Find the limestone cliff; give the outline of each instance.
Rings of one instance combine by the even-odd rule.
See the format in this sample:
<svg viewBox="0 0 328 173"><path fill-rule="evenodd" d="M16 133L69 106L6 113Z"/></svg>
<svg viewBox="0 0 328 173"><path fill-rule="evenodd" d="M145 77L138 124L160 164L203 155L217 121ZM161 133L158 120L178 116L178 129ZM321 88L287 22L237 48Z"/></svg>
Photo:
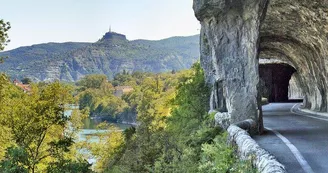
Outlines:
<svg viewBox="0 0 328 173"><path fill-rule="evenodd" d="M201 32L200 50L201 54L201 62L206 74L207 81L212 87L211 108L219 111L218 116L222 119L229 119L230 123L233 123L250 118L257 122L261 129L261 122L258 89L259 80L258 67L258 50L259 32L261 20L264 18L267 2L266 0L237 0L233 1L215 0L194 0L193 7L197 18L200 22L202 27Z"/></svg>
<svg viewBox="0 0 328 173"><path fill-rule="evenodd" d="M295 80L299 83L305 98L304 103L305 107L314 110L327 112L327 104L328 98L327 94L328 86L327 80L328 76L328 23L328 1L324 0L271 0L266 17L261 29L260 57L265 58L280 59L285 61L296 69Z"/></svg>
<svg viewBox="0 0 328 173"><path fill-rule="evenodd" d="M259 87L259 70L258 59L268 59L271 63L267 64L267 68L261 70L263 81L269 85L271 97L280 100L288 100L288 82L292 78L292 87L299 86L301 91L297 91L299 95L304 95L304 107L314 110L327 112L328 66L328 0L269 0L194 0L194 7L195 15L202 25L200 40L201 62L206 74L207 82L212 86L211 109L218 111L217 117L225 126L227 121L232 123L250 118L258 122L261 128L261 117L259 113L258 100L260 91Z"/></svg>
<svg viewBox="0 0 328 173"><path fill-rule="evenodd" d="M116 74L124 70L130 72L138 71L153 72L165 72L174 70L178 70L190 68L192 64L198 60L199 56L199 50L198 45L199 41L198 36L180 37L173 37L166 39L156 41L144 40L127 40L125 35L113 32L108 32L100 39L94 43L52 43L29 46L20 48L5 52L1 52L0 56L9 56L5 63L0 64L0 71L4 71L12 77L20 79L25 77L29 77L35 81L51 81L55 80L70 81L75 81L88 74L104 74L111 78Z"/></svg>
<svg viewBox="0 0 328 173"><path fill-rule="evenodd" d="M289 86L288 91L289 89L289 96L288 94L289 99L303 99L304 97L304 95L302 89L296 76L298 74L294 74L293 76L292 74L291 80L289 82Z"/></svg>

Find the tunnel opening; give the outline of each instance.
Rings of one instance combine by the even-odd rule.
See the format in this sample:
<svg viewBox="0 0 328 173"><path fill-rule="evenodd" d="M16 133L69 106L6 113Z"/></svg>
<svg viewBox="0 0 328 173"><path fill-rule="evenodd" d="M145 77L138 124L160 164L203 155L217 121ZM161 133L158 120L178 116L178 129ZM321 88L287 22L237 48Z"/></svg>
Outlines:
<svg viewBox="0 0 328 173"><path fill-rule="evenodd" d="M290 102L290 81L292 77L292 75L297 71L293 67L287 64L279 63L275 64L260 64L259 67L259 72L261 89L261 93L262 97L267 98L269 103ZM302 99L293 99L293 101L302 101Z"/></svg>

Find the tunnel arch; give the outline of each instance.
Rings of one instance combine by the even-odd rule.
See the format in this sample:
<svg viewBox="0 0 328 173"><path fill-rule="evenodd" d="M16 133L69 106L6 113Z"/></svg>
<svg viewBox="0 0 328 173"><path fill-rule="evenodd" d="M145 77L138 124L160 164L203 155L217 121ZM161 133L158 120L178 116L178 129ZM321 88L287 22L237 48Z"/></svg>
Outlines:
<svg viewBox="0 0 328 173"><path fill-rule="evenodd" d="M200 61L205 72L206 81L212 89L211 98L211 111L218 112L216 115L216 123L226 126L226 123L233 123L249 119L256 121L259 132L263 129L263 123L261 113L261 103L259 91L259 75L259 59L265 59L269 61L277 59L292 67L297 71L296 76L299 85L304 96L304 107L316 111L320 111L327 112L328 94L327 96L328 86L328 53L328 0L297 0L245 0L236 2L221 0L194 0L193 7L196 17L200 22L201 26L200 41Z"/></svg>
<svg viewBox="0 0 328 173"><path fill-rule="evenodd" d="M304 107L313 110L318 111L327 112L327 108L328 98L327 94L328 86L327 80L328 76L328 55L328 2L324 0L318 0L308 1L302 0L298 1L286 0L271 0L266 13L266 18L262 24L260 31L259 57L263 59L273 59L277 58L294 67L297 72L297 78L298 84L304 95Z"/></svg>

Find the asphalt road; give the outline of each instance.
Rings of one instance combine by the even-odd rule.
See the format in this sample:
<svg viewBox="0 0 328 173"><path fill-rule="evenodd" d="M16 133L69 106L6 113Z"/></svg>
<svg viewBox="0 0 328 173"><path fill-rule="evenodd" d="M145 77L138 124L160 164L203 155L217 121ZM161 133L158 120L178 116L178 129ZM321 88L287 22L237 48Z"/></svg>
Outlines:
<svg viewBox="0 0 328 173"><path fill-rule="evenodd" d="M297 111L295 103L278 103L276 104L270 104L263 107L264 125L267 129L263 135L259 136L254 136L254 138L259 144L262 147L274 155L281 163L285 165L286 170L290 173L328 173L328 117L312 115Z"/></svg>

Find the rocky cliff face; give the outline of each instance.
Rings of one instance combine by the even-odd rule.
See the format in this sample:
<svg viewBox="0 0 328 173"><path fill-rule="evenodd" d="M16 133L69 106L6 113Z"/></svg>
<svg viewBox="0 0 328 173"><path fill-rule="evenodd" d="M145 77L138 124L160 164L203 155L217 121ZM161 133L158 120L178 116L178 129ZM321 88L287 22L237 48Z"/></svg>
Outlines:
<svg viewBox="0 0 328 173"><path fill-rule="evenodd" d="M266 17L261 29L260 57L265 58L278 59L283 60L295 68L297 73L294 78L300 86L305 97L304 104L305 107L313 110L327 112L327 95L328 85L327 81L328 73L328 36L328 1L324 0L297 0L271 0Z"/></svg>
<svg viewBox="0 0 328 173"><path fill-rule="evenodd" d="M231 123L249 118L259 122L261 127L261 120L259 117L257 102L258 94L258 57L272 61L278 61L287 64L296 71L292 78L297 85L301 87L302 92L304 96L304 106L309 109L326 112L328 100L327 94L328 86L327 80L328 70L328 0L312 0L314 1L302 0L297 1L291 0L271 0L270 2L265 0L236 0L232 1L220 0L194 0L194 7L195 15L202 25L201 34L201 59L202 65L206 73L207 81L212 87L211 108L219 111L218 117L223 118L227 116ZM288 80L292 74L290 70L285 78L280 78L284 84L288 84ZM273 62L271 72L278 73L279 68L275 68L277 63ZM284 88L284 98L287 93ZM279 75L284 75L279 71Z"/></svg>
<svg viewBox="0 0 328 173"><path fill-rule="evenodd" d="M53 43L37 45L15 49L15 50L0 53L0 56L9 56L6 62L0 65L0 70L8 73L11 77L20 79L24 77L28 77L35 81L51 81L55 80L70 81L75 81L88 74L105 74L111 79L116 74L124 70L130 72L138 71L153 72L165 72L173 70L178 70L190 68L192 64L198 60L199 56L199 40L198 36L180 37L174 37L157 41L141 40L137 40L131 41L127 40L125 35L112 32L108 32L98 41L94 43Z"/></svg>
<svg viewBox="0 0 328 173"><path fill-rule="evenodd" d="M194 0L193 7L197 18L200 22L202 27L201 32L201 62L206 74L207 81L212 87L211 108L219 111L217 116L223 119L228 119L233 123L250 118L256 121L261 126L258 89L259 80L258 67L258 47L260 23L264 16L266 10L267 0L239 0L235 1L213 0Z"/></svg>
<svg viewBox="0 0 328 173"><path fill-rule="evenodd" d="M291 78L289 82L288 93L288 98L291 99L303 99L304 97L304 95L301 87L298 80L296 79L298 78L297 75L299 74L295 73L294 73Z"/></svg>

